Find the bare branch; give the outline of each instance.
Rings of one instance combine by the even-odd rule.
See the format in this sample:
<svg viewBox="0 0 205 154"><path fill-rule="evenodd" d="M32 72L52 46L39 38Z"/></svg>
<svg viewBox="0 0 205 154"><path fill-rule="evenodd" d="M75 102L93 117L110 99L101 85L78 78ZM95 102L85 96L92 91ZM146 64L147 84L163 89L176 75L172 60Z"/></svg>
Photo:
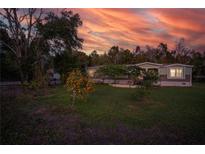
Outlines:
<svg viewBox="0 0 205 154"><path fill-rule="evenodd" d="M16 53L14 49L6 43L5 42L1 40L0 43L4 44L4 45L10 49L15 56L16 56Z"/></svg>

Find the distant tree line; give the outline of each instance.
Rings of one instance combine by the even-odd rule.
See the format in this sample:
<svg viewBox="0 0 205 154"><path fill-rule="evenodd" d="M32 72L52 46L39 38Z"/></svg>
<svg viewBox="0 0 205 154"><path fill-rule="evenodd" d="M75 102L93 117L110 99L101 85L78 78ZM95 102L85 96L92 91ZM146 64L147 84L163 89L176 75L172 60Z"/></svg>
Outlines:
<svg viewBox="0 0 205 154"><path fill-rule="evenodd" d="M195 77L198 76L205 76L205 52L198 52L185 46L185 44L184 39L180 39L176 44L176 45L175 49L171 50L169 49L167 44L163 43L161 43L156 47L147 46L143 49L140 48L140 46L137 46L135 50L131 51L128 49L119 48L118 46L114 46L110 48L110 50L106 53L102 54L98 54L96 50L93 51L89 56L89 66L105 65L116 64L134 64L147 61L157 63L167 64L176 63L180 63L184 64L193 65L193 74Z"/></svg>

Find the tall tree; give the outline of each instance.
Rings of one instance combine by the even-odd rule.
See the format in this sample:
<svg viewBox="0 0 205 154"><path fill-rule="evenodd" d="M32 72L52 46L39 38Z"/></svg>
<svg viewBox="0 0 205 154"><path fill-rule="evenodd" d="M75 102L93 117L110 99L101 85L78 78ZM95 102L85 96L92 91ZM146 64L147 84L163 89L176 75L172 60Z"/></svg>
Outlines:
<svg viewBox="0 0 205 154"><path fill-rule="evenodd" d="M54 66L56 70L63 74L66 74L67 72L72 70L73 68L82 67L82 65L87 65L87 61L85 63L86 55L81 52L77 51L82 48L83 39L78 37L78 27L82 25L82 22L80 18L79 14L75 14L74 15L72 11L68 11L65 9L60 12L60 14L56 14L50 11L46 17L45 15L44 22L38 23L37 27L39 32L49 45L50 49L49 51L53 57L54 61Z"/></svg>
<svg viewBox="0 0 205 154"><path fill-rule="evenodd" d="M181 63L186 64L190 63L190 55L192 50L190 48L186 47L184 38L181 38L176 44L175 53L177 54L175 55L176 61Z"/></svg>
<svg viewBox="0 0 205 154"><path fill-rule="evenodd" d="M78 37L78 27L82 26L82 22L80 18L79 14L73 14L73 12L72 11L68 11L65 9L61 11L60 14L56 14L53 12L49 12L48 15L44 18L44 22L39 22L37 26L39 32L49 43L52 48L51 48L55 55L56 52L63 51L72 52L82 48L82 45L83 39Z"/></svg>
<svg viewBox="0 0 205 154"><path fill-rule="evenodd" d="M119 60L119 47L118 46L115 46L111 47L111 48L108 52L109 60L110 60L112 64L118 64Z"/></svg>
<svg viewBox="0 0 205 154"><path fill-rule="evenodd" d="M192 52L191 64L194 66L193 69L193 75L195 76L199 76L203 75L204 77L205 73L205 53L204 51L204 55L198 52Z"/></svg>
<svg viewBox="0 0 205 154"><path fill-rule="evenodd" d="M158 49L159 53L158 54L159 57L157 58L159 58L157 62L163 63L167 64L165 63L173 63L174 62L174 58L173 55L169 50L167 44L163 43L160 43L158 47L159 51Z"/></svg>
<svg viewBox="0 0 205 154"><path fill-rule="evenodd" d="M6 31L11 39L11 43L10 41L8 45L6 41L5 43L4 39L1 39L2 44L3 44L9 48L9 50L15 57L16 62L17 62L21 78L21 82L28 79L28 74L25 68L29 53L31 49L31 45L32 41L38 37L38 33L36 30L36 25L37 23L42 21L43 10L41 9L20 9L13 8L9 9L1 9L0 14L0 27Z"/></svg>
<svg viewBox="0 0 205 154"><path fill-rule="evenodd" d="M99 58L100 56L98 54L96 50L94 50L94 52L93 50L89 56L89 64L92 66L100 64L99 63Z"/></svg>
<svg viewBox="0 0 205 154"><path fill-rule="evenodd" d="M133 54L129 51L131 50L127 49L120 48L120 50L118 54L119 59L118 57L118 63L121 64L128 64L132 63L133 59Z"/></svg>
<svg viewBox="0 0 205 154"><path fill-rule="evenodd" d="M41 67L50 56L54 56L56 53L60 54L60 51L65 52L69 52L71 53L82 47L83 40L80 38L78 38L77 32L77 28L83 24L78 14L74 14L70 11L62 10L60 14L55 14L52 12L47 12L42 9L14 9L0 9L0 28L6 31L11 41L9 43L4 40L4 38L1 39L1 43L8 47L9 51L14 55L17 63L22 81L28 80L28 72L33 69L29 68L34 66L34 70L40 70L44 67Z"/></svg>

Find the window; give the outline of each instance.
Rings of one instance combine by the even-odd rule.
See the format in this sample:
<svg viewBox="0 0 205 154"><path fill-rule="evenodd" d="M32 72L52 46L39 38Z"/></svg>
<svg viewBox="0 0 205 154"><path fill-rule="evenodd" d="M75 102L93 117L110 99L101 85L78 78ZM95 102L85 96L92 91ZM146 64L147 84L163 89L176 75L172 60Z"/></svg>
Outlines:
<svg viewBox="0 0 205 154"><path fill-rule="evenodd" d="M183 78L183 68L170 68L170 78Z"/></svg>

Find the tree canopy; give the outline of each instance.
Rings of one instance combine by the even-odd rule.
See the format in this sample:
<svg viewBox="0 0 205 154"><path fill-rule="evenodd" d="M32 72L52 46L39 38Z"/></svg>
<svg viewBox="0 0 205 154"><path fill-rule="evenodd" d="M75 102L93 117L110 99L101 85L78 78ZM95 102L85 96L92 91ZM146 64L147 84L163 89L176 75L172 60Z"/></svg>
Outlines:
<svg viewBox="0 0 205 154"><path fill-rule="evenodd" d="M7 52L7 57L11 56L15 62L22 82L25 81L32 80L37 77L45 75L47 67L55 66L59 64L58 62L64 59L69 57L76 56L75 52L82 48L83 39L78 37L78 27L82 25L82 22L79 15L75 14L71 11L63 10L58 14L41 9L18 9L13 8L9 9L2 9L0 13L0 37L1 47L3 54ZM67 69L74 66L68 64L66 68ZM77 54L82 57L80 53Z"/></svg>

